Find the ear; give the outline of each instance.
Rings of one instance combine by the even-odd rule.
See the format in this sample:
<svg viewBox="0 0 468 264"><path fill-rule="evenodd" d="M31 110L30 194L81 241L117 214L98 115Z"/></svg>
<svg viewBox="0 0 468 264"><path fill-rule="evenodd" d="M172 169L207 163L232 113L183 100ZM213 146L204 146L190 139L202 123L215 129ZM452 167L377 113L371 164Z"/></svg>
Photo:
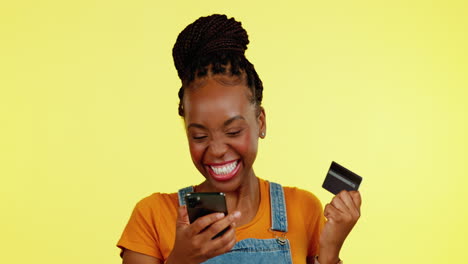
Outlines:
<svg viewBox="0 0 468 264"><path fill-rule="evenodd" d="M259 125L259 137L263 139L266 135L266 116L265 111L263 107L259 107L259 113L257 119L257 121Z"/></svg>

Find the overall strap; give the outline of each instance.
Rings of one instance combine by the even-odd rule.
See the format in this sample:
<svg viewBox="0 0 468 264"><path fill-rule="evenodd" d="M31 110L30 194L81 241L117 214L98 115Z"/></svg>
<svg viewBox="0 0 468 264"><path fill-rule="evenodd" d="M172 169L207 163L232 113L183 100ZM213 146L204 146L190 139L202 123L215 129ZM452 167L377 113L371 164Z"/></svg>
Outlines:
<svg viewBox="0 0 468 264"><path fill-rule="evenodd" d="M271 214L272 230L286 233L288 230L287 217L286 206L283 189L281 185L276 183L271 182L269 183L270 189L270 194Z"/></svg>
<svg viewBox="0 0 468 264"><path fill-rule="evenodd" d="M193 186L188 186L190 187L183 188L178 191L178 195L179 205L181 206L185 205L185 200L184 198L187 193L190 193L194 191L194 190Z"/></svg>

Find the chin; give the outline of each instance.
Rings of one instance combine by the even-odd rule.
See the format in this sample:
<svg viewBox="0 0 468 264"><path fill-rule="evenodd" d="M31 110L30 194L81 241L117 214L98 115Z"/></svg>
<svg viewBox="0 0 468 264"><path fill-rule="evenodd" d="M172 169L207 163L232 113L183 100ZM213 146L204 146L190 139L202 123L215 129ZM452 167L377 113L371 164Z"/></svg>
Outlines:
<svg viewBox="0 0 468 264"><path fill-rule="evenodd" d="M224 181L217 180L210 175L207 179L209 183L216 191L225 193L234 192L239 189L239 188L246 179L244 178L242 173L239 171L235 176L228 180L222 180Z"/></svg>

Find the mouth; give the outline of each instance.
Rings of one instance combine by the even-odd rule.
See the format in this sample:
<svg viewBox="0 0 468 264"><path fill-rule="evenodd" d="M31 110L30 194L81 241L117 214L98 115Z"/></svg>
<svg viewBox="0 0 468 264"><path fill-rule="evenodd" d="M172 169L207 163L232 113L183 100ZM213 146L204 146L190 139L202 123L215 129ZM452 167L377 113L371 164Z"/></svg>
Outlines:
<svg viewBox="0 0 468 264"><path fill-rule="evenodd" d="M210 174L215 180L220 181L227 181L233 178L237 173L240 167L240 163L238 159L233 161L225 162L226 163L214 164L207 164L208 170Z"/></svg>

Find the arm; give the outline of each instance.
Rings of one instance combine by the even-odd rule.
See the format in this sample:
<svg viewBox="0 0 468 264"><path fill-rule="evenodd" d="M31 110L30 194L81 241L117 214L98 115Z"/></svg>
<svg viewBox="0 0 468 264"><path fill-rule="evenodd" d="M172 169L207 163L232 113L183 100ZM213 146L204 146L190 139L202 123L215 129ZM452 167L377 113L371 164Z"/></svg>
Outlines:
<svg viewBox="0 0 468 264"><path fill-rule="evenodd" d="M126 249L124 249L123 254L123 264L163 264L163 261L157 258L151 256L136 252Z"/></svg>
<svg viewBox="0 0 468 264"><path fill-rule="evenodd" d="M326 205L324 214L327 219L327 221L321 234L320 241L320 247L318 261L322 264L335 264L340 262L339 255L342 246L346 238L360 217L361 197L358 191L346 192L348 191L343 191L334 197L331 203Z"/></svg>
<svg viewBox="0 0 468 264"><path fill-rule="evenodd" d="M226 252L230 250L235 243L235 223L239 218L240 215L233 214L225 217L224 215L218 217L219 214L211 214L200 218L192 224L189 223L188 215L185 206L179 208L176 223L176 238L174 246L166 262L168 264L177 264L182 263L187 264L196 263L200 263L208 259ZM157 230L151 227L155 217L151 213L151 212L160 210L149 207L145 199L144 202L139 202L135 208L130 219L118 244L119 247L124 249L122 257L124 264L160 264L164 263L163 256L158 254L159 243ZM233 227L222 236L215 239L211 239L228 226ZM148 246L139 249L138 244ZM135 245L134 241L140 242Z"/></svg>

